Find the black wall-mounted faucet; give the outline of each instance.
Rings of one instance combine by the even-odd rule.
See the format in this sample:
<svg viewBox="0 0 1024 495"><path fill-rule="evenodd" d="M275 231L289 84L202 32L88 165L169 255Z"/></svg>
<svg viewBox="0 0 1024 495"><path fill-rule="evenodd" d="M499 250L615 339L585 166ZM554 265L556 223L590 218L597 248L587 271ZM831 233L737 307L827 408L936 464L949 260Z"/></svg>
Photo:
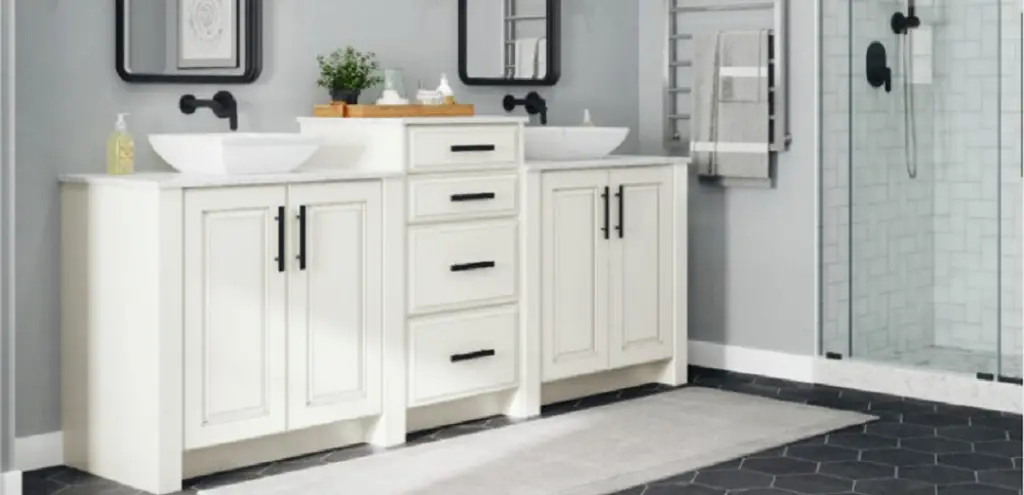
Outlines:
<svg viewBox="0 0 1024 495"><path fill-rule="evenodd" d="M503 99L503 108L508 112L514 111L517 106L523 106L529 115L539 114L541 125L547 125L547 111L548 109L546 101L536 92L531 92L527 94L525 99L518 99L510 94L506 95Z"/></svg>
<svg viewBox="0 0 1024 495"><path fill-rule="evenodd" d="M227 91L219 91L209 100L197 99L194 95L190 94L183 95L179 102L179 107L183 114L193 114L197 108L203 107L210 108L216 117L223 119L229 119L230 127L231 131L236 131L238 126L237 107L237 102L231 93Z"/></svg>

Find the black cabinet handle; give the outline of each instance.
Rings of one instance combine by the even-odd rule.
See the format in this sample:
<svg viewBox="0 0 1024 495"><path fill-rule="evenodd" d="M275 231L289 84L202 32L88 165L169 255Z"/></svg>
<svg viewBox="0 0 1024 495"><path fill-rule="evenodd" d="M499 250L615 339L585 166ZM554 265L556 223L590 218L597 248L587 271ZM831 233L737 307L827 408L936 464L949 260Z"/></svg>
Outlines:
<svg viewBox="0 0 1024 495"><path fill-rule="evenodd" d="M478 144L474 145L452 145L450 148L452 152L482 152L495 151L496 146L492 144Z"/></svg>
<svg viewBox="0 0 1024 495"><path fill-rule="evenodd" d="M307 263L307 231L306 227L307 219L306 211L307 209L305 205L300 205L298 217L299 225L299 252L297 256L300 270L305 270Z"/></svg>
<svg viewBox="0 0 1024 495"><path fill-rule="evenodd" d="M618 224L616 228L618 235L620 239L624 237L624 186L620 184L616 196L618 204Z"/></svg>
<svg viewBox="0 0 1024 495"><path fill-rule="evenodd" d="M492 349L483 350L462 354L456 354L449 356L452 363L471 360L494 356L496 355L496 351Z"/></svg>
<svg viewBox="0 0 1024 495"><path fill-rule="evenodd" d="M477 201L494 199L497 194L489 192L487 193L480 193L458 194L454 194L450 196L451 201L454 202Z"/></svg>
<svg viewBox="0 0 1024 495"><path fill-rule="evenodd" d="M492 268L496 266L496 263L493 261L484 261L480 262L476 262L472 263L460 264L451 265L450 270L453 272L457 272L475 270L479 269Z"/></svg>
<svg viewBox="0 0 1024 495"><path fill-rule="evenodd" d="M285 206L279 206L277 215L275 219L277 223L278 231L278 251L277 256L275 259L278 265L278 272L285 272Z"/></svg>
<svg viewBox="0 0 1024 495"><path fill-rule="evenodd" d="M602 194L603 206L604 209L603 214L603 222L602 231L605 239L609 239L609 227L610 223L609 202L609 187L606 186Z"/></svg>

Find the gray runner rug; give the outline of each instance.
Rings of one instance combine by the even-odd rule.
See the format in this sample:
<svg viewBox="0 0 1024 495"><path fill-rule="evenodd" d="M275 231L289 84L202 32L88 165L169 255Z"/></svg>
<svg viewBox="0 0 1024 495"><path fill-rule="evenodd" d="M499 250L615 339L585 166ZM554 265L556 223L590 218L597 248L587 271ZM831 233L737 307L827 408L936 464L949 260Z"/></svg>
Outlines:
<svg viewBox="0 0 1024 495"><path fill-rule="evenodd" d="M698 387L690 387L651 396L395 450L335 464L331 464L200 492L204 495L567 495L600 495L707 466L875 419L871 416Z"/></svg>

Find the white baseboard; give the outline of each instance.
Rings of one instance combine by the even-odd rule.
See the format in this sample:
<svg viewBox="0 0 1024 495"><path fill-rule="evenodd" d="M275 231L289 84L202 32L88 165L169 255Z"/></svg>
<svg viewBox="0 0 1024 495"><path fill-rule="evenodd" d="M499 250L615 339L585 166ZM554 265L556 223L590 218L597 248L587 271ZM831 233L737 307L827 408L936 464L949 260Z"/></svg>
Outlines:
<svg viewBox="0 0 1024 495"><path fill-rule="evenodd" d="M968 375L851 360L829 360L816 356L798 355L704 342L689 341L690 364L698 366L777 378L881 393L939 402L1003 411L1020 414L1022 410L1021 387L1017 385L983 381Z"/></svg>
<svg viewBox="0 0 1024 495"><path fill-rule="evenodd" d="M14 463L13 468L22 471L27 471L49 467L63 465L63 439L62 432L56 431L42 434L16 438L14 445Z"/></svg>
<svg viewBox="0 0 1024 495"><path fill-rule="evenodd" d="M689 345L689 363L696 366L727 370L742 373L753 374L794 381L810 383L814 383L816 357L809 355L804 356L765 350L690 340Z"/></svg>
<svg viewBox="0 0 1024 495"><path fill-rule="evenodd" d="M0 495L22 495L23 491L22 484L22 471L9 471L0 474Z"/></svg>

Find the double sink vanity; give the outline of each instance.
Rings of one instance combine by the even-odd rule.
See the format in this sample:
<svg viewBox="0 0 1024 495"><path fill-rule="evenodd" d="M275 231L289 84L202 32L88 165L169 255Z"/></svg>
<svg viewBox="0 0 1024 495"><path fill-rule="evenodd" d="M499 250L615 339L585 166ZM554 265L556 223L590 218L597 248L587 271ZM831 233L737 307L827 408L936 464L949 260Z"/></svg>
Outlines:
<svg viewBox="0 0 1024 495"><path fill-rule="evenodd" d="M687 172L683 158L605 156L625 138L602 128L528 128L520 118L479 116L462 118L372 119L300 118L298 134L155 135L150 138L156 152L181 173L142 173L128 176L72 175L62 177L62 412L66 464L156 494L176 492L185 478L360 443L392 448L405 442L407 432L499 414L517 418L535 417L546 404L649 382L686 383Z"/></svg>

